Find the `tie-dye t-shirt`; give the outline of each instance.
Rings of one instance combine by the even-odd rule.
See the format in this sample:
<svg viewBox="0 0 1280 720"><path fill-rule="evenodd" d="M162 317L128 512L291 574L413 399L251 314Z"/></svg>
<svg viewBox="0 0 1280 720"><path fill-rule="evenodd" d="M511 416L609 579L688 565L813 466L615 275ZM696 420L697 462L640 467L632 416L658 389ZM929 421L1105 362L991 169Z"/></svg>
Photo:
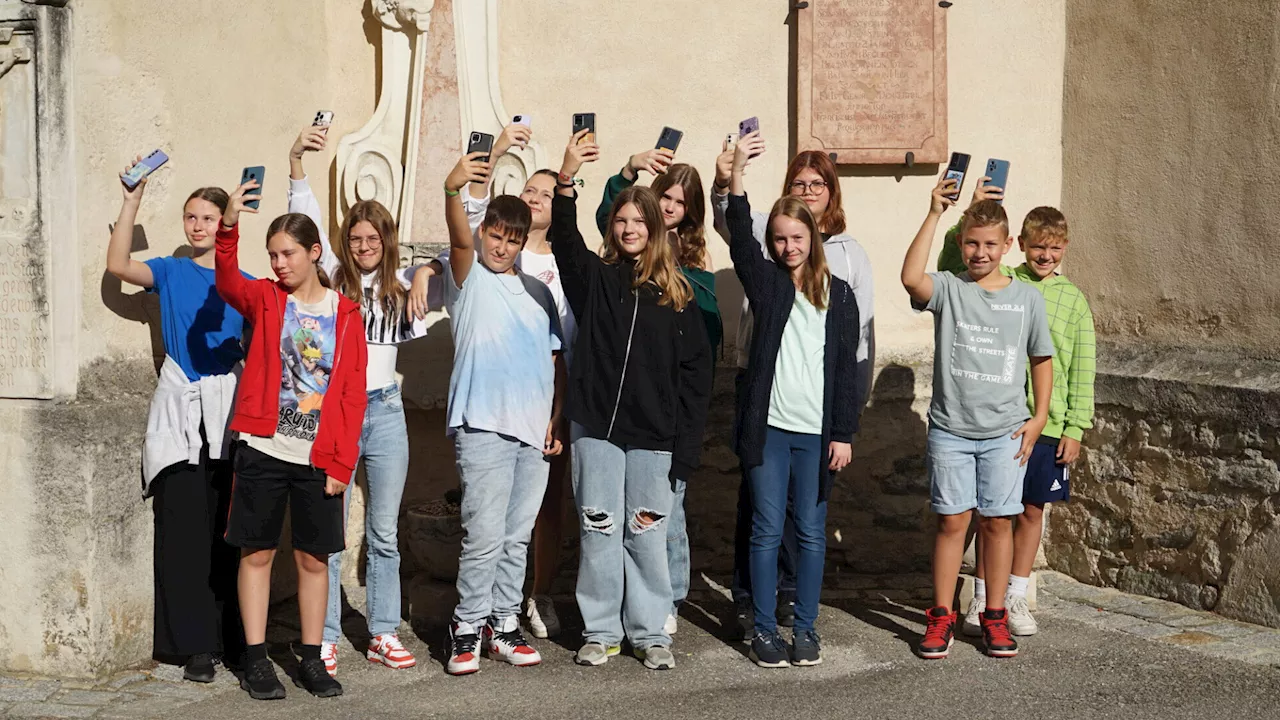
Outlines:
<svg viewBox="0 0 1280 720"><path fill-rule="evenodd" d="M447 260L441 261L445 266L445 297L455 348L447 411L448 434L463 426L510 436L531 447L543 447L551 415L554 392L553 354L562 348L559 315L553 298L545 283L522 272L499 275L488 270L477 257L462 287L458 288Z"/></svg>
<svg viewBox="0 0 1280 720"><path fill-rule="evenodd" d="M298 302L292 294L287 299L281 337L282 374L279 399L279 419L275 435L269 438L250 436L247 443L261 452L281 460L302 465L310 465L310 455L320 422L322 406L328 387L335 356L338 294L328 289L323 300L312 304Z"/></svg>

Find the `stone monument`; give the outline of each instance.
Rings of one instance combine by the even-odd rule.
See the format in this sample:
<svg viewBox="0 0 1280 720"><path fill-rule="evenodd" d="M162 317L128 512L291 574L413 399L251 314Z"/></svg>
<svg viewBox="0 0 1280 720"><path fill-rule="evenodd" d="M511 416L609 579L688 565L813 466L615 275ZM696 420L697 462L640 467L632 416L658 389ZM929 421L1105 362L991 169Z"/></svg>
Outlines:
<svg viewBox="0 0 1280 720"><path fill-rule="evenodd" d="M797 150L827 150L841 164L944 163L947 159L946 12L933 0L813 0L797 11L797 62L796 95Z"/></svg>

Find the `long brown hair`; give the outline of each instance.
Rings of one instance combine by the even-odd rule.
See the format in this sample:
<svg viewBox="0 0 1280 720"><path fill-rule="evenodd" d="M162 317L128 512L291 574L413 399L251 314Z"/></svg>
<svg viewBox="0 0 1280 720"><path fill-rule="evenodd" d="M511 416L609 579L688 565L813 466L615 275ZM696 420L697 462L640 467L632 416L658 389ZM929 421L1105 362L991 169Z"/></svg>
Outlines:
<svg viewBox="0 0 1280 720"><path fill-rule="evenodd" d="M827 209L817 221L821 231L830 235L842 234L846 227L846 220L842 205L841 191L837 172L833 162L825 152L813 150L799 152L789 164L781 194L785 196L792 194L790 187L800 172L806 169L813 169L825 182L830 195ZM820 234L817 238L819 245L822 240Z"/></svg>
<svg viewBox="0 0 1280 720"><path fill-rule="evenodd" d="M774 237L773 220L780 216L792 218L802 222L809 230L811 237L810 253L802 272L801 288L805 296L814 307L820 310L826 309L829 292L830 274L825 259L822 238L816 219L806 203L796 196L786 195L775 202L768 219L766 234L766 248L771 259L781 267L785 267L776 252L773 241Z"/></svg>
<svg viewBox="0 0 1280 720"><path fill-rule="evenodd" d="M650 186L660 199L669 188L679 185L684 192L685 216L676 228L679 244L676 254L676 260L679 266L706 269L707 256L704 224L705 206L703 187L698 171L690 165L682 163L671 165L666 172L658 176Z"/></svg>
<svg viewBox="0 0 1280 720"><path fill-rule="evenodd" d="M283 233L287 235L309 252L321 244L320 231L308 215L300 213L289 213L277 217L270 225L266 233L267 242L278 233ZM317 259L315 265L321 285L326 288L333 288L330 278Z"/></svg>
<svg viewBox="0 0 1280 720"><path fill-rule="evenodd" d="M337 290L359 305L363 304L362 272L357 264L348 239L353 228L361 222L369 222L381 239L382 257L376 270L376 300L388 317L397 316L406 305L407 293L396 276L399 266L399 245L395 220L385 206L376 201L359 201L349 209L337 237L331 245L339 261L339 267L335 277Z"/></svg>
<svg viewBox="0 0 1280 720"><path fill-rule="evenodd" d="M620 209L629 204L634 204L639 211L648 229L649 239L644 249L637 258L632 288L637 289L646 284L653 284L662 293L658 303L681 310L694 298L692 288L678 268L670 244L665 241L665 226L658 203L658 197L652 188L643 186L633 186L623 190L615 199L609 214L601 255L605 263L614 264L620 262L623 256L619 239L614 236L614 221Z"/></svg>

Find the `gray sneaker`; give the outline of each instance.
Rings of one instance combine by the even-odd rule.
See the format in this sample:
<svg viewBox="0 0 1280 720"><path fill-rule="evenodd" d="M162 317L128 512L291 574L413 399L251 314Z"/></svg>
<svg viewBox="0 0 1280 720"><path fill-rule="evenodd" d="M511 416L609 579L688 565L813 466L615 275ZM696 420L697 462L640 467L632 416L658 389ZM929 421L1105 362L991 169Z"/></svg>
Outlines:
<svg viewBox="0 0 1280 720"><path fill-rule="evenodd" d="M794 634L792 648L792 664L798 666L814 666L822 663L820 639L815 630L808 630Z"/></svg>
<svg viewBox="0 0 1280 720"><path fill-rule="evenodd" d="M981 616L986 607L985 596L980 597L975 597L970 603L962 624L962 632L965 636L972 637L982 637L982 632L980 621Z"/></svg>
<svg viewBox="0 0 1280 720"><path fill-rule="evenodd" d="M649 669L658 670L673 669L675 666L675 661L673 653L667 647L658 645L642 650L637 650L636 654L643 660L643 664Z"/></svg>
<svg viewBox="0 0 1280 720"><path fill-rule="evenodd" d="M1008 610L1008 623L1011 634L1015 636L1029 636L1038 633L1038 624L1030 612L1025 596L1006 596L1006 606Z"/></svg>
<svg viewBox="0 0 1280 720"><path fill-rule="evenodd" d="M581 647L575 656L574 660L578 665L595 666L603 665L608 659L620 653L620 645L606 646L600 643L588 642Z"/></svg>

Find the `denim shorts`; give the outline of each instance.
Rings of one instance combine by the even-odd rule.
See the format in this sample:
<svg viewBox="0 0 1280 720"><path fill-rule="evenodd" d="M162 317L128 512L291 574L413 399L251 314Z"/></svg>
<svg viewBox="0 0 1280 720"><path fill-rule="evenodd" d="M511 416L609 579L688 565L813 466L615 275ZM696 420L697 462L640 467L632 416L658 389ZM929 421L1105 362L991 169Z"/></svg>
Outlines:
<svg viewBox="0 0 1280 720"><path fill-rule="evenodd" d="M1009 434L983 440L972 440L956 436L930 423L928 434L927 462L930 480L931 509L939 515L955 515L976 508L983 517L1015 516L1023 512L1022 497L1026 467L1015 458L1021 446L1021 440L1011 438Z"/></svg>

